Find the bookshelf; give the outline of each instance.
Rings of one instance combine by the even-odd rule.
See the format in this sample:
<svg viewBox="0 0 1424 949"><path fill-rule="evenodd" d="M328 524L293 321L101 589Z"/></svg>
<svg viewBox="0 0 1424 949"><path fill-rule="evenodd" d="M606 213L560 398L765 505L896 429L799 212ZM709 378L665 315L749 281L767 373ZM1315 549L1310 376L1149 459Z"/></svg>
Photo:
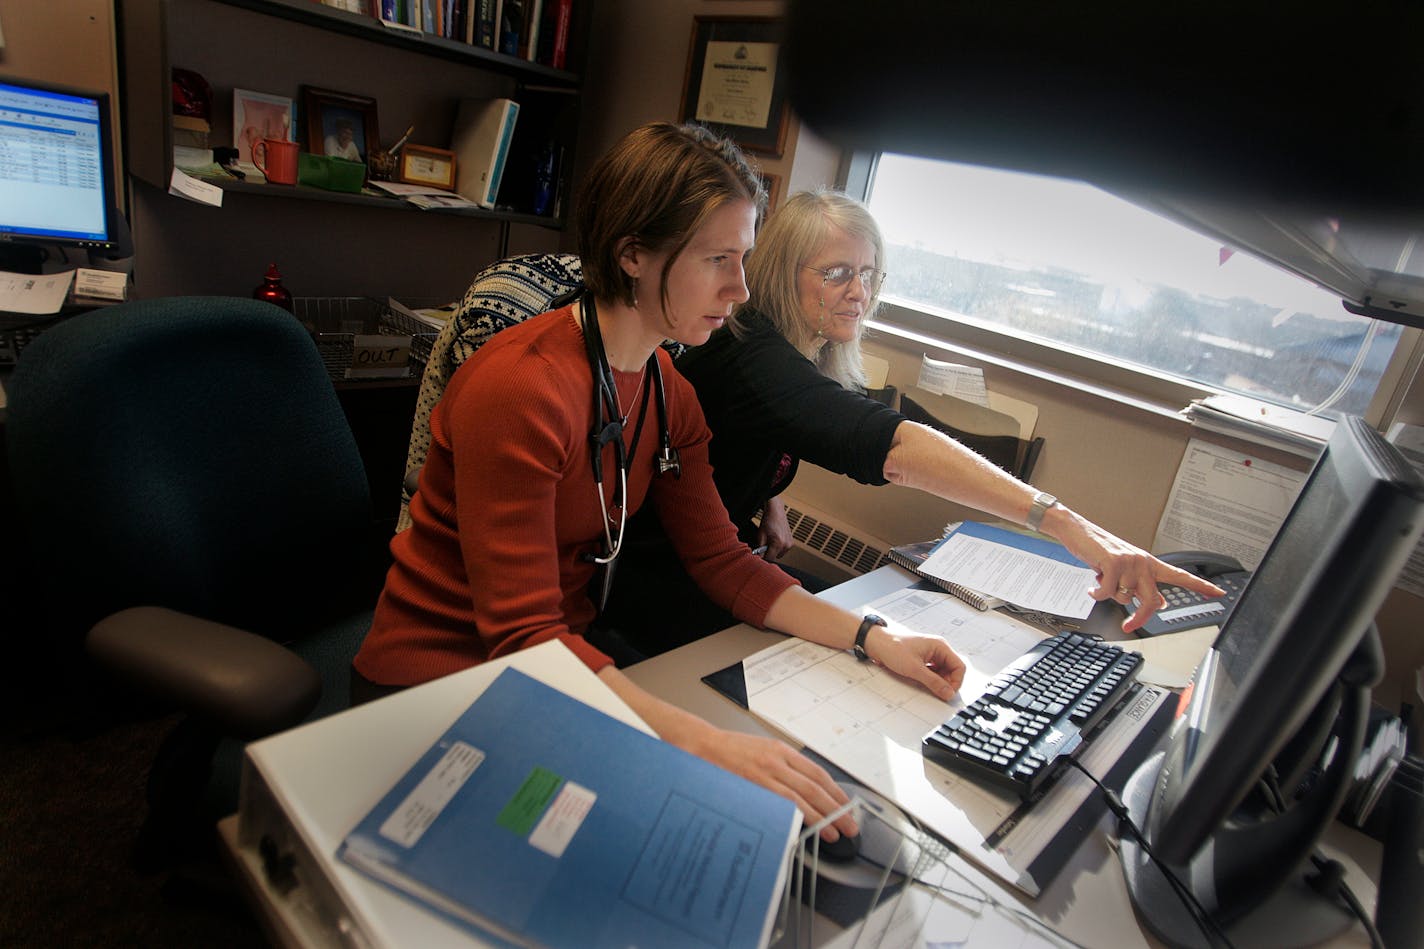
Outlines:
<svg viewBox="0 0 1424 949"><path fill-rule="evenodd" d="M166 190L173 170L170 81L172 67L186 68L202 74L214 91L211 144L231 144L232 89L241 88L290 97L299 112L303 85L344 90L376 99L381 142L388 146L409 125L416 128L412 143L446 148L457 101L464 96L507 96L521 102L521 130L506 173L515 187L533 177L522 169L530 150L548 141L560 158L557 190L567 194L577 140L579 97L593 0L575 2L566 69L559 69L433 34L389 27L376 18L305 0L125 0L119 9L130 174L149 185ZM416 210L395 198L233 180L212 182L229 193L363 206L382 211ZM533 213L533 201L514 188L504 188L499 209L418 211L423 214L455 215L502 224L517 223L562 229L565 200L543 215ZM295 117L296 138L302 140L303 119Z"/></svg>

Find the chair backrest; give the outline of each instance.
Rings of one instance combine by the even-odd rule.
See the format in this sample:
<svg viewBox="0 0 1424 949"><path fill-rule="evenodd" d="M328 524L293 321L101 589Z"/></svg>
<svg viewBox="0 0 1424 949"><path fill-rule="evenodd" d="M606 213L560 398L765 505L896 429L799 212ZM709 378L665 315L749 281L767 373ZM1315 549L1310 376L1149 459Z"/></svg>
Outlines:
<svg viewBox="0 0 1424 949"><path fill-rule="evenodd" d="M315 345L298 321L271 304L241 298L183 297L121 304L62 321L29 345L10 380L6 441L17 508L39 576L52 580L54 603L77 634L111 611L134 605L160 605L282 638L374 599L369 586L358 593L354 577L370 578L372 508L367 480L356 443Z"/></svg>
<svg viewBox="0 0 1424 949"><path fill-rule="evenodd" d="M554 300L583 286L581 262L575 254L537 254L518 256L496 262L476 275L453 316L436 338L421 381L409 443L399 519L396 528L398 532L410 526L408 506L412 490L411 485L424 463L430 446L429 418L451 377L464 361L499 331L550 309Z"/></svg>

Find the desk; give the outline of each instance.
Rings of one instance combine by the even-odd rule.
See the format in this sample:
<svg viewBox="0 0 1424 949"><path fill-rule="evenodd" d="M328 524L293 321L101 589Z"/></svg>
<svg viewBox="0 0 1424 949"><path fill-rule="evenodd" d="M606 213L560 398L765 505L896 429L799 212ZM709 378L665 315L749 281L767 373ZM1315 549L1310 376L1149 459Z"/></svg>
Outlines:
<svg viewBox="0 0 1424 949"><path fill-rule="evenodd" d="M340 834L360 817L360 809L340 792L357 795L388 786L425 747L389 748L399 734L429 733L431 741L460 709L460 677L487 674L480 667L304 727L298 739L305 747L323 749L320 759L284 755L291 772L283 776L285 817L311 841L334 852ZM954 868L1005 904L1023 908L1065 936L1084 946L1138 947L1159 945L1135 920L1106 819L1098 832L1088 836L1065 868L1037 900L1022 898L959 858L952 858ZM753 716L699 681L701 676L731 664L785 637L744 626L734 627L628 669L627 674L643 688L722 727L763 735L771 734ZM340 932L315 926L302 900L281 896L265 876L252 839L240 839L236 816L224 820L219 828L227 850L261 910L276 942L285 945L351 945ZM1364 835L1335 822L1326 838L1326 852L1346 865L1348 882L1367 908L1374 905L1379 845ZM885 567L820 594L852 609L909 585L913 576L896 567ZM357 756L368 765L355 788L340 787L341 773L324 784L331 797L319 797L321 769L336 766L355 776L347 760ZM363 899L380 901L384 909L400 911L399 900L375 884L362 881ZM1364 931L1357 926L1331 945L1368 946ZM817 925L818 940L835 934L835 927ZM277 736L285 744L295 744L288 736Z"/></svg>

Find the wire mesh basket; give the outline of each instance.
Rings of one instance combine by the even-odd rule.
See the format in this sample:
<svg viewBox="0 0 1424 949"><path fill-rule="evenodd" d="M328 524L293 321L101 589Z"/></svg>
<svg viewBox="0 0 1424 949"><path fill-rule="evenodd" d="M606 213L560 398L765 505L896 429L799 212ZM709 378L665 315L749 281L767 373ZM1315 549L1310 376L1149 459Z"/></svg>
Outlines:
<svg viewBox="0 0 1424 949"><path fill-rule="evenodd" d="M390 306L387 302L368 297L297 297L293 299L294 313L311 332L330 375L334 381L346 380L353 363L355 337L359 335L386 335L410 338L411 344L406 376L419 376L429 358L438 329ZM425 301L415 301L405 305L412 309L442 305Z"/></svg>

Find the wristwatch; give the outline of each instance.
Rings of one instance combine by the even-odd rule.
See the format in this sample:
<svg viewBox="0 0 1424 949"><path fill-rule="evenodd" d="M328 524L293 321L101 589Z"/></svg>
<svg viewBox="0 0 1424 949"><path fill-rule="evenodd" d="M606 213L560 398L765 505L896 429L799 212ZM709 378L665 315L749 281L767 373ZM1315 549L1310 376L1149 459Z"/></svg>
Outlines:
<svg viewBox="0 0 1424 949"><path fill-rule="evenodd" d="M1024 525L1030 530L1037 532L1047 511L1058 502L1055 496L1039 490L1034 498Z"/></svg>
<svg viewBox="0 0 1424 949"><path fill-rule="evenodd" d="M865 642L871 628L878 626L884 627L888 626L887 621L874 613L865 615L857 631L853 648L853 652L857 659L863 662L872 661L865 649Z"/></svg>

